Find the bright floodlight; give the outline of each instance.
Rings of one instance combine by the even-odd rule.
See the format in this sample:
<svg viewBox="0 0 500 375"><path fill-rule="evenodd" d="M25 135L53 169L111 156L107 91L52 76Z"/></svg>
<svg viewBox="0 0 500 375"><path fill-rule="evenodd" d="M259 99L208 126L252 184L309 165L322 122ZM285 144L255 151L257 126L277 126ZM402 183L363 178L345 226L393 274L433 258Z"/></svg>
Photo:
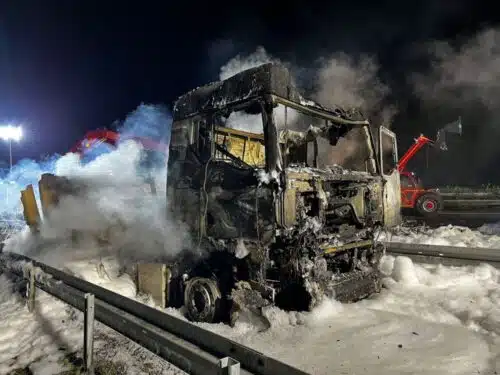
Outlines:
<svg viewBox="0 0 500 375"><path fill-rule="evenodd" d="M22 129L20 126L7 125L3 126L0 126L0 139L5 140L11 140L18 141L22 138L23 134Z"/></svg>

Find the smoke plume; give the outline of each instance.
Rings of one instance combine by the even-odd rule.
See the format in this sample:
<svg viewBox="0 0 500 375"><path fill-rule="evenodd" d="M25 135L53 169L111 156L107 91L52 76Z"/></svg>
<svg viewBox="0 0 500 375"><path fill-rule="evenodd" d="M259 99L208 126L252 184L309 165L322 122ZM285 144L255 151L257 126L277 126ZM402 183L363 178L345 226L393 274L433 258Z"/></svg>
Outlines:
<svg viewBox="0 0 500 375"><path fill-rule="evenodd" d="M256 50L256 51L246 56L240 54L236 56L231 59L224 65L220 69L219 79L224 80L233 76L245 70L253 68L271 62L275 62L279 64L280 60L269 55L265 49L260 45Z"/></svg>
<svg viewBox="0 0 500 375"><path fill-rule="evenodd" d="M142 103L138 108L127 116L122 125L118 127L118 131L123 138L127 138L131 136L142 137L148 138L160 142L169 143L170 139L170 128L172 119L165 106L159 105L146 104Z"/></svg>
<svg viewBox="0 0 500 375"><path fill-rule="evenodd" d="M381 81L378 75L379 67L374 59L365 56L355 59L343 53L336 53L330 57L319 60L319 67L315 72L316 81L311 92L310 88L301 90L323 106L333 109L339 107L347 109L358 108L376 125L383 125L389 128L393 118L397 112L395 107L387 104L390 91L389 87ZM330 146L326 141L319 144L320 148L319 153L320 164L327 165L337 164L357 168L360 164L364 164L365 154L360 158L356 155L361 148L361 143L364 136L360 132L353 130L334 147ZM244 70L270 62L284 63L267 53L263 47L259 47L255 52L247 56L239 55L232 59L220 69L220 80L226 79ZM227 122L227 126L237 129L258 133L262 133L262 120L260 115L250 115L239 112L231 115ZM292 129L304 131L311 124L311 120L303 119L299 121L299 115L295 110L287 109L287 126ZM275 111L275 118L278 128L283 128L285 121L285 111L283 106L279 106ZM294 67L287 64L293 71L304 71L304 68ZM310 83L303 82L303 86L310 86ZM295 77L294 82L297 86L298 81Z"/></svg>
<svg viewBox="0 0 500 375"><path fill-rule="evenodd" d="M63 197L57 206L49 212L49 220L43 220L38 238L23 233L10 237L5 244L5 250L24 253L47 261L63 263L78 257L91 258L113 255L128 259L140 259L163 258L174 255L180 251L190 247L187 230L167 216L166 185L166 164L145 167L142 161L144 155L142 147L131 139L120 143L115 150L99 155L84 165L78 155L69 153L57 159L53 165L53 171L56 175L66 177L83 188L82 193ZM164 127L171 127L165 112L155 112L155 107L142 105L128 117L121 128L136 135L154 137L152 129L161 129L157 136L162 139L165 133ZM153 182L156 194L151 194ZM145 181L144 175L153 177ZM80 234L75 239L75 232Z"/></svg>
<svg viewBox="0 0 500 375"><path fill-rule="evenodd" d="M317 102L329 108L341 107L345 109L355 108L361 110L375 126L380 125L390 127L393 118L397 113L396 107L387 104L387 99L391 89L379 79L379 67L376 61L368 56L361 56L358 60L343 53L336 53L329 58L322 59L320 68L317 74L317 88L313 96ZM358 169L362 166L367 155L355 155L364 148L361 147L364 135L359 131L353 130L345 137L340 139L335 148L327 145L321 149L322 158L326 164L336 164L352 168Z"/></svg>
<svg viewBox="0 0 500 375"><path fill-rule="evenodd" d="M332 108L339 106L345 108L357 108L369 115L373 115L384 109L383 105L390 91L388 86L379 80L378 73L379 67L375 60L367 56L362 56L357 60L343 53L337 53L327 59L323 59L317 75L317 90L313 97L322 105Z"/></svg>
<svg viewBox="0 0 500 375"><path fill-rule="evenodd" d="M449 149L447 164L441 167L448 170L450 175L455 175L454 184L458 180L466 184L476 184L498 178L496 164L500 154L497 143L493 140L500 136L500 129L497 124L500 113L500 105L497 99L500 93L500 29L485 29L471 37L458 39L452 42L434 41L423 46L424 51L430 62L428 72L411 75L410 81L415 93L421 102L421 107L430 113L433 119L444 117L450 122L450 118L461 116L464 124L464 134L467 138L466 142ZM443 179L437 170L433 179ZM469 168L460 168L465 164Z"/></svg>
<svg viewBox="0 0 500 375"><path fill-rule="evenodd" d="M427 75L417 74L412 77L412 82L416 93L425 101L445 102L459 107L463 104L478 103L491 110L496 110L500 107L497 98L500 91L500 31L495 29L487 29L457 46L450 43L441 41L430 43L428 47L431 61L431 70Z"/></svg>
<svg viewBox="0 0 500 375"><path fill-rule="evenodd" d="M245 70L257 67L270 62L278 63L288 65L288 64L272 56L260 45L254 52L246 56L240 54L232 58L224 65L220 69L219 79L224 80L233 76ZM261 115L249 114L239 111L231 114L227 120L226 126L231 128L255 133L259 134L263 132L263 125ZM285 119L285 107L281 105L274 109L275 120L278 128L284 127ZM292 123L296 117L296 112L289 109L286 117L288 122Z"/></svg>

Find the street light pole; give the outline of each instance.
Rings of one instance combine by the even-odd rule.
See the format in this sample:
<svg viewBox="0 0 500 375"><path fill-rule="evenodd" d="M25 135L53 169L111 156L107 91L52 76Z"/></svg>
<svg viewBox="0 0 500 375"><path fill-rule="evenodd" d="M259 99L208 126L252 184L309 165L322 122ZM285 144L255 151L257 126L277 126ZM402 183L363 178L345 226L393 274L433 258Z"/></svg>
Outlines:
<svg viewBox="0 0 500 375"><path fill-rule="evenodd" d="M12 163L13 165L12 158L12 138L10 138L8 139L9 149L9 162L10 160L9 166L10 164L9 171L9 175L11 174L12 170ZM6 202L7 206L9 206L10 200L10 183L7 188L6 197Z"/></svg>
<svg viewBox="0 0 500 375"><path fill-rule="evenodd" d="M9 152L10 162L10 166L9 173L13 172L12 171L13 158L12 157L12 140L13 139L9 138Z"/></svg>
<svg viewBox="0 0 500 375"><path fill-rule="evenodd" d="M9 176L12 172L13 163L12 150L12 142L13 140L17 142L20 141L23 135L22 128L19 126L15 126L11 124L0 126L0 139L5 140L3 141L8 141L9 147ZM9 192L11 185L9 180L7 183L6 198L6 202L8 206L10 202L10 194Z"/></svg>

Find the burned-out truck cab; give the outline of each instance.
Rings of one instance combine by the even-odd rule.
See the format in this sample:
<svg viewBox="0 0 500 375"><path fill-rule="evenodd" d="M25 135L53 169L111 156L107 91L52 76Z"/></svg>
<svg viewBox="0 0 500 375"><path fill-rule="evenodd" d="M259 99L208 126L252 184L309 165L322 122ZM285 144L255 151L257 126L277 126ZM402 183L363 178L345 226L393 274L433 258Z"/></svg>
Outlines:
<svg viewBox="0 0 500 375"><path fill-rule="evenodd" d="M293 84L289 71L282 65L270 63L244 71L225 80L198 88L180 97L175 104L168 163L167 194L169 209L174 218L188 224L196 249L190 249L172 270L172 284L180 287L176 305L185 305L191 319L199 321L213 321L223 317L237 306L267 300L289 309L310 309L325 295L347 302L361 299L380 289L378 262L383 253L383 246L376 242L377 230L399 224L400 218L399 175L396 168L397 154L395 135L384 127L379 128L379 138L375 139L369 124L358 111L326 108L302 98Z"/></svg>

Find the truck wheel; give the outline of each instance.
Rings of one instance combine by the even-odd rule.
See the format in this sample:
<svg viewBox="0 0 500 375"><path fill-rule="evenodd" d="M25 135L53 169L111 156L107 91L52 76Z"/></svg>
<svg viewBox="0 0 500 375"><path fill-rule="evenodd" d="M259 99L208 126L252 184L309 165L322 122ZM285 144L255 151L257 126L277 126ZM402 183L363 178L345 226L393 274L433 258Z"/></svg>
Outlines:
<svg viewBox="0 0 500 375"><path fill-rule="evenodd" d="M216 281L212 279L197 277L188 281L184 293L184 305L186 306L188 318L193 321L200 322L214 323L218 320L221 314L221 303L222 297Z"/></svg>
<svg viewBox="0 0 500 375"><path fill-rule="evenodd" d="M425 193L418 198L415 205L415 208L420 215L428 217L432 216L436 216L442 209L443 203L441 196L438 194L429 192Z"/></svg>

